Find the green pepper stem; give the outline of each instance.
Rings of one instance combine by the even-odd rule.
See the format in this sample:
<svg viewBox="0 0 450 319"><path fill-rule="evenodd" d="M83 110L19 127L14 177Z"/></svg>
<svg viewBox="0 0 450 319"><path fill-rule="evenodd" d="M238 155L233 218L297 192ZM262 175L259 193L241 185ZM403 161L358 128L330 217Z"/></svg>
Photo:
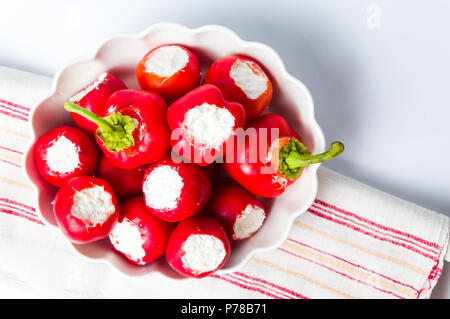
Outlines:
<svg viewBox="0 0 450 319"><path fill-rule="evenodd" d="M327 151L322 153L313 155L309 154L302 154L296 151L292 151L285 157L284 162L288 165L289 169L294 169L299 167L303 167L308 165L320 163L324 162L336 157L344 151L344 145L340 142L333 142L330 147Z"/></svg>
<svg viewBox="0 0 450 319"><path fill-rule="evenodd" d="M132 117L125 115L123 115L119 112L114 112L103 118L88 110L72 102L68 101L64 105L65 110L78 114L98 125L96 132L96 136L101 140L107 149L111 152L119 152L134 145L135 141L134 142L133 132L137 125Z"/></svg>
<svg viewBox="0 0 450 319"><path fill-rule="evenodd" d="M119 130L123 131L123 128L120 126L116 126L112 124L103 118L92 112L72 102L68 101L64 103L64 109L70 112L75 113L91 121L96 124L104 130L113 132Z"/></svg>

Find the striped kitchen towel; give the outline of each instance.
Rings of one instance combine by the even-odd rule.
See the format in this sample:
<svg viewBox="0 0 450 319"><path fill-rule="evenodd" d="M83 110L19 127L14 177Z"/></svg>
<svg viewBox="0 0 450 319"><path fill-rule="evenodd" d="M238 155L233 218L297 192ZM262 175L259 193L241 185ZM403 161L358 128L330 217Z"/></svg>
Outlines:
<svg viewBox="0 0 450 319"><path fill-rule="evenodd" d="M60 233L45 226L39 218L32 197L32 189L25 178L21 165L23 153L30 139L29 115L36 104L49 93L52 79L6 68L0 68L0 297L115 298L428 298L442 271L449 238L449 218L391 196L345 177L323 167L319 168L319 189L317 198L306 213L297 218L288 239L277 249L257 255L239 272L201 279L171 280L161 276L131 278L123 276L104 263L97 263L77 256Z"/></svg>

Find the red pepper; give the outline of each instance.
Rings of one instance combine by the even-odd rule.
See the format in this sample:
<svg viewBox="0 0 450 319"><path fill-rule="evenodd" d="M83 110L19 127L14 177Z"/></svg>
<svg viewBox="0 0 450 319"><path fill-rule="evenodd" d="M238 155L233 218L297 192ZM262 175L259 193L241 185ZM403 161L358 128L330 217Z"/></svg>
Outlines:
<svg viewBox="0 0 450 319"><path fill-rule="evenodd" d="M220 168L219 164L215 162L205 166L199 166L203 172L209 179L211 182L212 183L219 177L220 173Z"/></svg>
<svg viewBox="0 0 450 319"><path fill-rule="evenodd" d="M165 116L167 108L165 102L160 96L155 93L141 90L134 90L128 89L117 91L111 95L106 104L105 117L100 117L93 113L70 102L66 102L64 106L66 110L79 114L97 124L98 128L96 132L96 140L105 155L112 164L123 169L131 169L160 160L170 150L169 141L170 133L167 124Z"/></svg>
<svg viewBox="0 0 450 319"><path fill-rule="evenodd" d="M226 99L240 103L245 108L247 121L254 119L266 109L272 98L273 90L271 82L269 78L258 63L251 59L241 56L234 55L221 58L213 63L207 72L202 83L207 83L215 85L220 89Z"/></svg>
<svg viewBox="0 0 450 319"><path fill-rule="evenodd" d="M199 85L201 77L201 73L198 59L196 55L185 47L178 45L162 45L151 50L144 56L137 66L136 73L138 81L142 89L154 91L159 94L169 102L171 102L175 100Z"/></svg>
<svg viewBox="0 0 450 319"><path fill-rule="evenodd" d="M216 159L224 155L227 143L231 142L235 138L237 128L242 128L245 124L245 111L239 103L226 101L218 88L212 85L208 84L199 87L193 90L182 97L169 106L167 113L167 120L172 133L171 142L173 151L194 163L203 166L211 163Z"/></svg>
<svg viewBox="0 0 450 319"><path fill-rule="evenodd" d="M259 200L253 195L238 185L233 183L222 183L214 186L212 194L205 209L208 214L218 220L227 232L230 239L237 240L241 240L253 236L261 227L266 218L266 214L263 206Z"/></svg>
<svg viewBox="0 0 450 319"><path fill-rule="evenodd" d="M98 153L95 144L85 132L77 128L69 126L60 126L48 132L39 138L34 149L34 158L36 166L42 177L49 183L60 187L73 177L85 175L93 175L96 169L98 161Z"/></svg>
<svg viewBox="0 0 450 319"><path fill-rule="evenodd" d="M147 210L142 196L137 196L123 202L120 206L120 216L115 226L109 236L111 242L114 248L125 256L130 262L140 265L145 265L154 261L164 255L167 243L175 224L166 222L151 214Z"/></svg>
<svg viewBox="0 0 450 319"><path fill-rule="evenodd" d="M198 213L205 205L211 193L211 185L210 181L199 167L193 164L184 162L176 163L169 157L167 157L148 168L143 179L142 189L147 207L150 212L162 219L171 222L181 221Z"/></svg>
<svg viewBox="0 0 450 319"><path fill-rule="evenodd" d="M104 180L98 178L83 176L71 178L57 193L55 197L53 209L55 218L59 227L72 243L83 244L98 240L107 237L112 229L118 218L119 214L117 199L111 186Z"/></svg>
<svg viewBox="0 0 450 319"><path fill-rule="evenodd" d="M96 176L105 180L110 183L114 190L116 195L120 199L124 199L137 194L141 192L142 186L142 182L147 166L141 166L137 168L131 169L124 169L114 166L104 155L100 161L98 167Z"/></svg>
<svg viewBox="0 0 450 319"><path fill-rule="evenodd" d="M169 265L179 273L185 276L197 278L202 278L211 274L222 267L229 258L231 249L229 240L225 231L218 221L208 216L194 216L179 223L170 236L166 251L166 259Z"/></svg>
<svg viewBox="0 0 450 319"><path fill-rule="evenodd" d="M224 163L224 169L227 174L245 188L254 194L261 197L272 198L276 197L282 194L289 185L299 178L305 166L312 164L320 163L331 159L339 155L344 149L343 143L337 142L332 143L329 150L321 154L311 155L311 153L302 142L298 134L293 130L282 116L275 114L267 114L259 117L249 124L246 131L250 136L252 131L256 134L256 138L257 143L252 143L252 138L246 139L245 143L237 143L237 147L236 152L231 160ZM272 131L277 130L278 134ZM262 132L267 132L267 136Z"/></svg>
<svg viewBox="0 0 450 319"><path fill-rule="evenodd" d="M73 96L68 100L100 116L103 115L106 102L110 95L116 91L125 89L127 88L123 82L117 77L107 72L104 72L97 77L94 81ZM97 129L97 125L89 120L75 113L70 113L75 123L81 128L91 133L95 133Z"/></svg>

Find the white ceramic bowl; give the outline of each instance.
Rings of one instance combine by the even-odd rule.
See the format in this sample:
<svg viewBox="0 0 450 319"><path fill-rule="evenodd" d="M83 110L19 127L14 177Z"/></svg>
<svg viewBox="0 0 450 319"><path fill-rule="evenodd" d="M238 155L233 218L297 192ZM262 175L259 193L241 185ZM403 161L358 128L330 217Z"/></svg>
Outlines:
<svg viewBox="0 0 450 319"><path fill-rule="evenodd" d="M64 124L73 124L70 115L63 108L63 103L76 92L88 84L99 74L105 71L111 72L123 80L129 88L139 88L135 75L135 69L139 60L152 48L162 44L176 43L187 46L197 54L204 74L213 61L226 55L239 54L250 57L260 62L264 67L272 81L274 89L273 98L268 111L280 114L287 118L290 124L300 135L306 145L313 153L322 152L325 148L324 136L314 117L313 103L310 93L302 83L287 72L280 57L272 48L260 43L244 41L233 32L223 26L209 25L195 29L191 29L172 23L155 24L138 35L120 35L112 37L103 42L90 56L84 57L63 67L54 77L52 90L49 96L36 107L32 115L33 142L26 153L24 168L35 190L36 200L41 218L51 228L57 229L52 210L52 204L57 188L46 183L38 173L33 160L33 146L36 139L51 129ZM264 225L257 234L233 247L231 257L219 273L232 272L240 268L256 253L279 247L287 237L295 218L302 214L312 203L317 193L317 170L320 165L312 165L305 169L300 179L287 189L283 195L273 200L267 200L263 203L271 211ZM182 278L168 267L163 258L153 264L143 267L132 265L112 249L108 239L85 245L72 245L78 253L88 258L108 263L121 272L133 276L156 274L162 274L172 278Z"/></svg>

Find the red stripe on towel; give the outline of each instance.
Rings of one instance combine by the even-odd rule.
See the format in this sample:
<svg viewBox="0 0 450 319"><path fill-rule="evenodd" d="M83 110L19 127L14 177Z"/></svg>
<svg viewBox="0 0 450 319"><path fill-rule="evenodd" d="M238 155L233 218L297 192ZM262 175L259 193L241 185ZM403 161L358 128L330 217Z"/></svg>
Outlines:
<svg viewBox="0 0 450 319"><path fill-rule="evenodd" d="M437 257L433 256L430 255L419 250L414 247L401 243L373 234L362 229L354 226L347 223L326 215L310 208L310 209L307 210L312 214L317 216L331 221L351 229L379 240L382 241L388 242L395 245L399 246L417 253L421 255L434 261L438 261Z"/></svg>
<svg viewBox="0 0 450 319"><path fill-rule="evenodd" d="M16 115L6 111L0 109L0 113L11 117L14 118L19 119L26 122L28 121L28 119L22 116Z"/></svg>
<svg viewBox="0 0 450 319"><path fill-rule="evenodd" d="M44 225L41 221L31 217L12 211L12 210L0 208L0 212L2 213L9 214L15 216L24 218L28 220L36 223L42 225Z"/></svg>
<svg viewBox="0 0 450 319"><path fill-rule="evenodd" d="M233 274L262 283L268 285L277 289L293 295L295 297L303 299L308 299L308 298L296 292L286 288L267 281L263 279L255 277L239 272L238 272L233 273Z"/></svg>
<svg viewBox="0 0 450 319"><path fill-rule="evenodd" d="M288 254L292 255L296 257L310 262L329 270L349 279L370 287L376 290L378 290L384 293L393 295L394 296L401 299L405 299L405 298L390 291L382 289L370 284L348 275L332 268L326 265L320 263L311 259L294 253L289 251L282 248L277 248L280 250Z"/></svg>
<svg viewBox="0 0 450 319"><path fill-rule="evenodd" d="M257 282L237 276L233 273L229 274L226 274L226 276L235 280L242 283L252 285L258 287L265 290L265 291L272 292L281 296L285 298L286 299L294 299L294 297L293 296L267 286Z"/></svg>
<svg viewBox="0 0 450 319"><path fill-rule="evenodd" d="M0 99L0 103L3 103L16 108L28 111L30 111L30 108L23 106L17 104L6 100Z"/></svg>
<svg viewBox="0 0 450 319"><path fill-rule="evenodd" d="M416 289L412 286L408 284L404 283L382 274L375 271L367 268L358 264L356 264L345 259L332 254L319 249L311 246L304 243L302 243L291 238L288 238L288 240L297 244L300 245L304 246L321 253L332 257L351 265L357 268L359 268L374 274L391 281L394 283L398 284L411 289L418 294L418 290Z"/></svg>
<svg viewBox="0 0 450 319"><path fill-rule="evenodd" d="M363 224L364 223L359 223L352 219L340 215L332 212L321 207L313 204L312 207L318 209L324 213L327 213L335 216L344 220L349 221L355 224L366 228L374 232L385 236L389 236L391 237L416 246L421 249L430 253L437 255L439 254L439 251L435 251L434 248L428 248L423 246L419 243L411 241L407 239L380 231Z"/></svg>
<svg viewBox="0 0 450 319"><path fill-rule="evenodd" d="M236 281L214 274L213 274L209 277L220 279L240 287L241 288L253 291L255 291L268 296L272 298L278 299L282 299L282 298L278 296L267 292L258 288L253 287L245 285L242 284Z"/></svg>
<svg viewBox="0 0 450 319"><path fill-rule="evenodd" d="M26 116L30 115L28 113L28 112L19 111L19 110L9 107L1 103L0 102L0 107L4 109L8 110L17 114L23 115Z"/></svg>
<svg viewBox="0 0 450 319"><path fill-rule="evenodd" d="M390 227L379 224L368 219L362 217L350 212L343 209L335 206L331 204L315 198L315 202L329 208L334 209L337 211L347 215L355 217L357 219L378 227L384 230L393 232L415 240L423 244L439 249L443 248L437 244L418 237L414 235L395 229Z"/></svg>
<svg viewBox="0 0 450 319"><path fill-rule="evenodd" d="M0 198L0 201L6 202L10 204L12 204L26 208L34 212L36 211L34 207L24 204L20 202L15 201L10 199L4 198Z"/></svg>
<svg viewBox="0 0 450 319"><path fill-rule="evenodd" d="M20 208L19 208L9 205L2 203L0 203L0 207L1 206L20 212L30 215L34 217L37 217L37 215L35 214Z"/></svg>
<svg viewBox="0 0 450 319"><path fill-rule="evenodd" d="M12 152L17 153L21 155L23 155L23 152L9 148L2 146L0 146L0 149L2 149Z"/></svg>
<svg viewBox="0 0 450 319"><path fill-rule="evenodd" d="M20 168L22 166L16 163L5 160L0 158L0 162L1 161L7 164L15 166Z"/></svg>

